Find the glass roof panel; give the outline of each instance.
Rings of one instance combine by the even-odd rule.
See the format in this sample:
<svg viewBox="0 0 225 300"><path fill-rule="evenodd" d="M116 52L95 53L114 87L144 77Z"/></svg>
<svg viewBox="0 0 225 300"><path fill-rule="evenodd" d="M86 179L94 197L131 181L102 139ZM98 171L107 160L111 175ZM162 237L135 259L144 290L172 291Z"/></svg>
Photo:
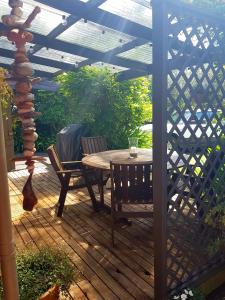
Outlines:
<svg viewBox="0 0 225 300"><path fill-rule="evenodd" d="M93 63L92 66L96 66L101 68L108 67L106 68L110 69L111 72L116 73L122 71L128 70L128 68L121 67L119 66L106 63L100 62L95 62L97 63Z"/></svg>
<svg viewBox="0 0 225 300"><path fill-rule="evenodd" d="M48 50L44 47L35 53L34 56L37 56L45 58L54 60L63 62L72 64L76 64L82 61L86 60L86 58L68 53L62 51L58 51L53 49L48 48Z"/></svg>
<svg viewBox="0 0 225 300"><path fill-rule="evenodd" d="M8 41L6 37L2 36L0 38L0 51L1 53L1 48L3 49L15 51L16 50L16 46L13 44L11 43L13 42ZM32 45L33 48L34 44L30 43L26 43L26 45L25 46L27 51L29 50Z"/></svg>
<svg viewBox="0 0 225 300"><path fill-rule="evenodd" d="M52 67L41 65L33 63L32 64L32 65L35 71L36 70L43 71L51 73L54 73L60 70L60 69ZM11 65L14 61L14 59L8 58L7 58L0 56L0 61L1 63Z"/></svg>
<svg viewBox="0 0 225 300"><path fill-rule="evenodd" d="M60 69L48 66L40 65L41 64L32 63L33 68L36 70L43 71L51 73L54 73L60 70Z"/></svg>
<svg viewBox="0 0 225 300"><path fill-rule="evenodd" d="M99 8L130 20L145 26L152 28L152 11L150 5L150 1L125 0L121 1L122 0L107 0L106 2L102 4ZM147 3L148 1L148 5L146 5Z"/></svg>
<svg viewBox="0 0 225 300"><path fill-rule="evenodd" d="M14 50L16 49L15 45L14 45L9 41L8 41L6 37L1 36L0 39L0 48L8 50ZM0 51L1 53L1 49Z"/></svg>
<svg viewBox="0 0 225 300"><path fill-rule="evenodd" d="M64 32L57 37L57 39L80 45L85 47L94 49L98 51L105 52L121 45L130 41L134 39L134 38L126 34L121 33L103 26L99 25L89 21L85 23L83 19L82 19L73 25Z"/></svg>
<svg viewBox="0 0 225 300"><path fill-rule="evenodd" d="M34 21L32 23L31 31L38 32L44 35L46 35L62 22L62 15L68 16L69 15L63 12L42 4L36 1L30 0L24 0L23 11L23 18L26 19L29 14L30 14L35 6L39 6L41 9L41 14L38 14ZM10 13L10 8L8 5L8 0L1 0L1 15L8 14Z"/></svg>
<svg viewBox="0 0 225 300"><path fill-rule="evenodd" d="M14 59L8 58L7 58L0 56L0 63L6 64L10 64L9 65L13 63Z"/></svg>
<svg viewBox="0 0 225 300"><path fill-rule="evenodd" d="M124 52L117 55L119 57L125 58L149 64L153 63L152 62L152 44L150 43L145 44L140 46L138 46L130 50Z"/></svg>

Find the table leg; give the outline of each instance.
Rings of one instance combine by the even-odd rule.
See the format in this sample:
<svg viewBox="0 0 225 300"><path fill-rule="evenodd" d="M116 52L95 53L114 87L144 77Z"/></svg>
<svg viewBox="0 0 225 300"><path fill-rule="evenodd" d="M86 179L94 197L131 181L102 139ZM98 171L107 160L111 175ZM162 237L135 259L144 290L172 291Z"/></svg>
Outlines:
<svg viewBox="0 0 225 300"><path fill-rule="evenodd" d="M103 206L104 208L104 188L103 175L103 171L101 170L99 170L99 183L98 187L99 185L100 200L100 206Z"/></svg>

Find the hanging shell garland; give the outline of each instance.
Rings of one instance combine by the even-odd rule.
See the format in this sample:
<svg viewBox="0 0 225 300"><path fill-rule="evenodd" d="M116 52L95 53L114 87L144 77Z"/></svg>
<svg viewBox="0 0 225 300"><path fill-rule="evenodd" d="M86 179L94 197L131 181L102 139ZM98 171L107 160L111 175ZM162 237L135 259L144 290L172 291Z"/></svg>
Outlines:
<svg viewBox="0 0 225 300"><path fill-rule="evenodd" d="M36 152L35 143L38 137L36 130L34 119L40 113L35 112L34 103L34 94L31 93L33 84L40 80L40 78L32 78L34 73L33 70L32 65L29 61L25 47L26 43L30 43L32 41L33 37L32 33L26 31L26 28L30 27L31 23L40 11L40 7L35 7L31 14L30 14L26 20L22 19L23 13L22 6L23 8L23 0L9 0L8 4L11 8L10 15L2 15L2 21L9 29L5 32L1 32L0 35L6 36L9 41L14 43L17 49L14 57L15 59L12 65L11 78L16 81L15 88L14 102L17 108L18 117L22 124L23 135L22 133L23 141L23 156L15 159L16 160L25 160L29 174L30 174L22 192L24 197L23 202L23 208L26 210L31 211L37 202L37 199L33 191L31 183L35 160L41 160L33 154Z"/></svg>

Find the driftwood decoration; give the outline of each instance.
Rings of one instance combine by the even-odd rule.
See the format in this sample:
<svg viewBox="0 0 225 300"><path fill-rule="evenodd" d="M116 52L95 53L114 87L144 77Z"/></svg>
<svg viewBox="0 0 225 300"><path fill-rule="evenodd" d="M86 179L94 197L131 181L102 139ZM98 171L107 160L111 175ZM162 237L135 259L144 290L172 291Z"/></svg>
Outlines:
<svg viewBox="0 0 225 300"><path fill-rule="evenodd" d="M40 80L40 78L33 78L33 69L26 52L25 44L32 41L33 37L32 33L26 31L26 28L30 27L31 23L40 11L40 7L35 7L33 11L26 20L22 19L23 11L22 9L23 5L23 0L9 0L9 6L11 7L11 11L9 15L2 15L2 21L9 29L5 32L1 32L0 35L6 36L9 41L15 44L17 49L14 57L15 59L12 65L11 75L10 79L16 81L15 89L14 102L17 107L17 111L18 117L22 124L23 136L23 156L15 159L16 160L25 160L29 174L30 174L22 192L24 197L23 202L23 206L24 210L31 211L37 202L37 199L32 189L32 175L34 171L34 164L35 160L41 160L37 157L33 157L36 150L35 143L38 137L35 125L34 118L38 116L41 113L35 112L34 105L34 96L31 92L33 84Z"/></svg>

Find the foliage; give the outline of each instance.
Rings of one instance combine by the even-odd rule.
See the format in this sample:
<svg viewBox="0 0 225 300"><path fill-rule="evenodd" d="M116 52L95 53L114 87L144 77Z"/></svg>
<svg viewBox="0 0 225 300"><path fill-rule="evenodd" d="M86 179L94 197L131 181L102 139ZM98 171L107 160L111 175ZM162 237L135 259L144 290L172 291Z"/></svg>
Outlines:
<svg viewBox="0 0 225 300"><path fill-rule="evenodd" d="M64 96L60 93L53 93L45 91L35 91L35 100L34 102L36 111L42 112L40 116L35 120L36 124L37 132L39 136L38 140L36 141L36 145L37 151L42 152L46 151L47 147L51 144L56 142L56 133L71 122L69 108L68 103ZM16 153L22 152L23 146L22 136L21 131L21 123L17 122L14 128L14 147Z"/></svg>
<svg viewBox="0 0 225 300"><path fill-rule="evenodd" d="M7 72L6 70L0 67L0 103L2 103L2 105L7 106L12 97L12 91L10 87L5 80L5 75L6 77Z"/></svg>
<svg viewBox="0 0 225 300"><path fill-rule="evenodd" d="M118 82L113 74L107 68L85 67L73 72L65 73L58 76L57 80L61 85L61 92L67 100L71 109L72 119L74 123L83 123L88 126L91 135L104 135L112 148L123 148L128 146L128 136L134 136L139 137L140 145L145 147L149 142L146 133L141 133L140 126L151 119L151 104L149 99L150 89L150 85L149 80L145 78L141 78L124 82Z"/></svg>
<svg viewBox="0 0 225 300"><path fill-rule="evenodd" d="M26 250L18 254L16 259L17 265L17 272L19 284L20 298L22 300L35 300L38 298L51 287L56 284L59 285L63 293L67 289L72 282L75 275L74 268L68 257L64 251L54 248L45 247L40 250L36 250L32 249ZM2 300L3 290L1 285L1 293L0 295Z"/></svg>
<svg viewBox="0 0 225 300"><path fill-rule="evenodd" d="M205 298L203 294L202 294L200 290L196 289L193 289L187 288L183 290L178 294L172 297L173 298L170 298L175 300L175 299L179 300L177 299L184 300L190 300L188 299L195 300L204 300Z"/></svg>
<svg viewBox="0 0 225 300"><path fill-rule="evenodd" d="M144 133L140 130L140 126L146 122L151 120L152 110L152 106L149 97L151 89L150 81L146 78L141 78L124 82L118 82L117 78L106 68L88 67L84 67L74 72L64 73L55 78L60 85L60 90L54 93L43 91L36 92L35 97L35 109L43 114L35 121L39 137L36 143L37 151L45 151L49 144L55 143L56 133L68 124L77 123L86 124L90 132L90 135L101 135L105 136L110 147L115 148L126 148L128 145L128 136L134 136L138 137L140 146L144 147L149 147L151 143L151 137L148 133ZM15 129L15 148L16 152L22 152L22 142L20 130L20 124L18 123Z"/></svg>
<svg viewBox="0 0 225 300"><path fill-rule="evenodd" d="M225 155L220 162L219 168L213 171L216 171L215 175L211 184L211 188L213 192L213 197L216 199L214 205L211 205L211 207L207 213L205 219L206 224L207 224L215 230L215 238L211 240L209 244L208 251L210 255L214 255L218 252L225 250L225 212L224 191L225 169ZM224 145L224 141L222 146L217 146L216 150L211 149L208 151L223 151ZM209 193L210 198L211 197ZM212 203L212 199L211 200Z"/></svg>

